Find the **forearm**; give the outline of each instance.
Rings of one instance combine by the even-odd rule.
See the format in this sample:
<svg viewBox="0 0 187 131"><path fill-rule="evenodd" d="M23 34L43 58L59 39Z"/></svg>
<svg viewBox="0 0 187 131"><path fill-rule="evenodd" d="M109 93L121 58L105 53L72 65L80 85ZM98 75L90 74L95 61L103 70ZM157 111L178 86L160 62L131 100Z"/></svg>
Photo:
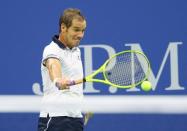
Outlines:
<svg viewBox="0 0 187 131"><path fill-rule="evenodd" d="M50 76L51 81L54 81L56 79L62 79L62 76L61 69L60 65L55 63L52 63L48 65L49 76Z"/></svg>
<svg viewBox="0 0 187 131"><path fill-rule="evenodd" d="M70 87L66 86L69 84L67 84L68 82L64 76L62 76L62 69L60 61L58 59L50 58L52 59L48 59L46 63L46 66L48 70L51 81L53 81L56 86L60 89L67 89Z"/></svg>

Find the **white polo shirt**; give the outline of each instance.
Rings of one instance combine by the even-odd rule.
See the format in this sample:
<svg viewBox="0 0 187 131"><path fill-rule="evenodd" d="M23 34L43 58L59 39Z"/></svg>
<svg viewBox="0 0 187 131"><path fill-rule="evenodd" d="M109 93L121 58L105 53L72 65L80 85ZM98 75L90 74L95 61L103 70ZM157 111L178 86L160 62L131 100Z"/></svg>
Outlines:
<svg viewBox="0 0 187 131"><path fill-rule="evenodd" d="M63 90L59 90L54 84L51 80L49 76L48 70L45 65L45 61L49 58L55 58L60 60L62 68L62 75L71 80L75 80L78 79L83 78L83 69L82 65L80 49L77 47L70 49L66 47L58 40L58 36L53 36L53 40L50 44L46 46L43 53L43 57L41 65L41 69L43 85L43 89L44 95L42 101L42 105L40 115L40 117L47 117L47 115L52 116L64 116L75 117L79 118L82 117L81 110L81 103L83 96L83 84L81 84L70 86L70 89Z"/></svg>

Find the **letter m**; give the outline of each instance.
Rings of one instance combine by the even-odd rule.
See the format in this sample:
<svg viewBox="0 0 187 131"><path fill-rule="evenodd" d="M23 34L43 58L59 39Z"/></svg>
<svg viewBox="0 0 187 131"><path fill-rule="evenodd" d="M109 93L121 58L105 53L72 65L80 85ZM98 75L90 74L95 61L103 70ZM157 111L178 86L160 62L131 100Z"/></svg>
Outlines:
<svg viewBox="0 0 187 131"><path fill-rule="evenodd" d="M184 87L180 86L179 81L179 77L178 60L178 45L180 45L183 43L181 42L170 42L167 49L161 64L158 72L156 76L153 73L152 69L151 68L150 74L148 78L149 80L152 84L153 91L154 90L155 90L158 83L161 75L163 71L165 65L168 58L170 59L170 79L171 83L170 86L166 87L165 91L166 90L184 90ZM132 43L128 44L125 44L125 46L130 46L132 50L138 50L142 52L143 52L142 47L141 49L140 44L136 43ZM136 89L132 89L132 91L134 90L138 90ZM129 90L131 90L130 88Z"/></svg>

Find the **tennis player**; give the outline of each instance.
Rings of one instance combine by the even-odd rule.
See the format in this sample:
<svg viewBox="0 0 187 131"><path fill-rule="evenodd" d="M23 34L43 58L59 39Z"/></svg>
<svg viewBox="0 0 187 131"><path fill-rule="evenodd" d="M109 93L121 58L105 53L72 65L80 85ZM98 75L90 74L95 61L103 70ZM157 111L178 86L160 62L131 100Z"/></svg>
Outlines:
<svg viewBox="0 0 187 131"><path fill-rule="evenodd" d="M44 95L42 101L43 105L41 109L39 121L38 126L38 131L83 131L84 126L83 117L81 110L78 105L74 105L66 106L68 100L78 101L82 99L83 95L83 85L81 84L71 86L67 86L75 79L83 78L83 70L80 51L78 47L80 40L83 38L86 27L86 22L85 18L82 14L78 9L69 8L64 11L59 20L59 34L52 37L52 42L46 46L43 52L43 57L41 66L41 70L43 83L43 87Z"/></svg>

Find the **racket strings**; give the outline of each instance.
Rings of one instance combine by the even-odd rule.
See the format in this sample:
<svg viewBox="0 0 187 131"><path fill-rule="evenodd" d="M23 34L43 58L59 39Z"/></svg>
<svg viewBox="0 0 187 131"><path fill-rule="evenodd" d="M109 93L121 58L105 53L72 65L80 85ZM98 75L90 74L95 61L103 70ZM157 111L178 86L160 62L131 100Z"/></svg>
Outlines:
<svg viewBox="0 0 187 131"><path fill-rule="evenodd" d="M107 80L116 85L125 86L134 85L137 83L141 82L146 76L145 72L144 71L148 70L147 62L143 55L130 52L126 53L125 53L118 55L115 57L109 60L106 67L105 68L105 76Z"/></svg>

